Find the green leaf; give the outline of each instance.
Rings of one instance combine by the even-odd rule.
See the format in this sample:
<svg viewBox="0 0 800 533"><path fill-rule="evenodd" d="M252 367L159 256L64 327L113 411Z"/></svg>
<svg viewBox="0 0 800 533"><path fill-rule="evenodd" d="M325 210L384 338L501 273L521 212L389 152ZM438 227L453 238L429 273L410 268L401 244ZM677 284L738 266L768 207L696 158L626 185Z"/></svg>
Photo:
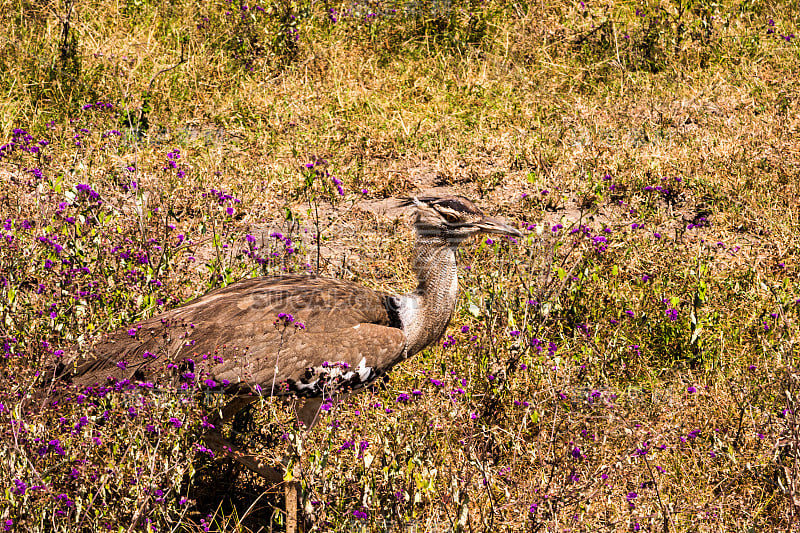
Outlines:
<svg viewBox="0 0 800 533"><path fill-rule="evenodd" d="M287 482L294 480L293 469L293 464L291 461L287 466L286 471L283 477L283 480Z"/></svg>

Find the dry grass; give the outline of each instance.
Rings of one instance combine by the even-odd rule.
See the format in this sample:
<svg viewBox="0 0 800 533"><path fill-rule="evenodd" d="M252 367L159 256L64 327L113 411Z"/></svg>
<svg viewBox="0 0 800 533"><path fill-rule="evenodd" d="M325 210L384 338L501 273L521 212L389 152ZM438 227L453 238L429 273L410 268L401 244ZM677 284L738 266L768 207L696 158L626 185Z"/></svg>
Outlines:
<svg viewBox="0 0 800 533"><path fill-rule="evenodd" d="M281 501L232 463L208 460L197 439L204 406L198 398L121 394L24 413L21 398L33 391L33 374L54 351L156 312L243 276L311 268L385 289L408 289L409 229L380 210L384 198L430 191L456 191L530 231L519 245L475 243L463 252L462 298L450 330L454 343L429 349L397 369L384 387L348 399L308 435L294 431L289 406L269 401L231 428L237 439L275 462L290 450L301 468L310 524L315 530L350 531L720 531L797 528L798 493L796 399L798 207L800 168L798 95L800 12L795 3L588 3L421 2L392 14L379 2L349 4L282 1L267 5L133 1L121 2L0 2L0 137L26 145L15 127L48 144L35 153L18 148L1 158L0 338L3 342L0 471L6 490L0 517L9 530L282 530ZM302 165L319 160L344 183L345 195ZM249 233L273 253L261 263L240 253ZM293 237L297 252L289 253L269 234L277 229ZM319 230L324 237L321 259L312 236ZM210 190L225 191L240 201L216 199ZM75 188L88 183L103 203ZM96 102L113 103L112 109L82 108ZM180 149L175 169L166 154Z"/></svg>

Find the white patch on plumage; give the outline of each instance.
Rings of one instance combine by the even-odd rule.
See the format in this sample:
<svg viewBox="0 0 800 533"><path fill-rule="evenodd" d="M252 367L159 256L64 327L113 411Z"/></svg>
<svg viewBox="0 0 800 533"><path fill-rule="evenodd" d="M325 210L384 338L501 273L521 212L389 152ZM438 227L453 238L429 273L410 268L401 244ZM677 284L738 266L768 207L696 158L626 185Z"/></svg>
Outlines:
<svg viewBox="0 0 800 533"><path fill-rule="evenodd" d="M362 382L366 382L371 374L373 368L366 366L366 359L364 356L359 363L356 369Z"/></svg>
<svg viewBox="0 0 800 533"><path fill-rule="evenodd" d="M366 357L362 357L358 365L354 368L350 367L346 368L342 368L343 363L334 363L328 366L313 367L313 374L317 377L313 381L307 382L299 381L294 383L294 387L298 392L311 391L316 391L327 385L337 379L340 386L344 386L353 381L358 381L353 385L368 383L374 374L373 368L367 366Z"/></svg>
<svg viewBox="0 0 800 533"><path fill-rule="evenodd" d="M449 294L451 301L456 301L458 296L458 278L457 273L454 273L451 280L451 285L449 290Z"/></svg>
<svg viewBox="0 0 800 533"><path fill-rule="evenodd" d="M356 368L345 373L341 373L341 379L346 382L351 381L357 374L359 379L361 383L365 383L368 379L372 372L372 368L366 365L366 358L362 357L361 361L359 363Z"/></svg>
<svg viewBox="0 0 800 533"><path fill-rule="evenodd" d="M319 382L319 378L309 383L297 382L295 384L295 388L301 391L315 388L318 382Z"/></svg>
<svg viewBox="0 0 800 533"><path fill-rule="evenodd" d="M319 371L320 373L325 375L329 379L335 379L343 375L343 371L340 367L336 366L334 367L320 368Z"/></svg>
<svg viewBox="0 0 800 533"><path fill-rule="evenodd" d="M402 330L407 333L411 328L419 319L419 312L421 303L418 296L412 295L404 295L396 298L399 300L398 311L398 315L402 325Z"/></svg>

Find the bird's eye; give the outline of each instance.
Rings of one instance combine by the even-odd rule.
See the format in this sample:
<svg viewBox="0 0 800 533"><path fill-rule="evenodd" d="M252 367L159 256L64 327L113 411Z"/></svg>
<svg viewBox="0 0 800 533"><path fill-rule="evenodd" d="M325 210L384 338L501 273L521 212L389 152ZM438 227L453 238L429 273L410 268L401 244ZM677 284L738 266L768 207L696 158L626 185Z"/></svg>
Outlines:
<svg viewBox="0 0 800 533"><path fill-rule="evenodd" d="M437 211L447 222L452 223L458 223L461 219L458 213L450 209L444 208L439 208Z"/></svg>

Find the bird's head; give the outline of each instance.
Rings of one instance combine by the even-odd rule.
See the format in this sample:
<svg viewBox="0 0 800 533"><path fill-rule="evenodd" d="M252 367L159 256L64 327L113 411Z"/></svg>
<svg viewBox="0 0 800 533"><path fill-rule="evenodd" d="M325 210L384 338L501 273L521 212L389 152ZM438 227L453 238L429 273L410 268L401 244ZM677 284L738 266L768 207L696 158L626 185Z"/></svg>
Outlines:
<svg viewBox="0 0 800 533"><path fill-rule="evenodd" d="M444 241L453 246L457 246L471 236L480 233L494 233L522 237L522 233L498 219L486 215L468 199L461 196L445 196L441 197L415 197L404 199L403 205L416 207L413 220L415 229L419 238Z"/></svg>

